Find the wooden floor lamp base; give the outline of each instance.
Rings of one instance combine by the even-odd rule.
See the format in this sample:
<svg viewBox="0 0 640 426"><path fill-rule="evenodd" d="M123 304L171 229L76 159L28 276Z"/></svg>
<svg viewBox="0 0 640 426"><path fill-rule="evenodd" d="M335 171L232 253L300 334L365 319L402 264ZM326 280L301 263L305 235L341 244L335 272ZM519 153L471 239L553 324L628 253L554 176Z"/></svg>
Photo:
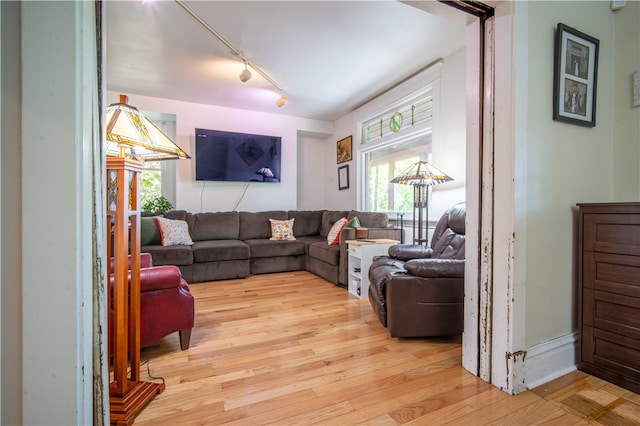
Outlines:
<svg viewBox="0 0 640 426"><path fill-rule="evenodd" d="M130 382L131 386L122 396L118 395L114 388L115 383L111 383L110 388L110 418L112 424L121 425L131 425L139 412L158 394L162 393L165 388L165 383L157 383L140 381L138 382Z"/></svg>

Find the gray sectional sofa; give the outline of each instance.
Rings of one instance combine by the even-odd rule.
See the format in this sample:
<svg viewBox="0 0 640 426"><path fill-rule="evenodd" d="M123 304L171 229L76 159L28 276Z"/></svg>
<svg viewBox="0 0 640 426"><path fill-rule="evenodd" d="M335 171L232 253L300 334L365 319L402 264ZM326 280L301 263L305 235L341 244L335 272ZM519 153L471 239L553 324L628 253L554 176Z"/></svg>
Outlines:
<svg viewBox="0 0 640 426"><path fill-rule="evenodd" d="M327 236L335 222L345 217L349 220L357 216L361 226L368 229L368 238L384 238L400 240L402 230L390 227L387 214L370 212L317 210L309 211L220 212L196 213L177 210L163 214L165 218L186 221L193 245L162 246L159 233L153 218L141 217L141 252L149 252L152 256L154 265L175 265L179 267L185 280L190 283L247 277L252 274L307 270L337 285L347 286L348 261L346 240L355 239L356 228L346 226L341 233L339 245L328 245ZM293 234L296 240L271 240L271 225L269 219L284 220L293 219Z"/></svg>

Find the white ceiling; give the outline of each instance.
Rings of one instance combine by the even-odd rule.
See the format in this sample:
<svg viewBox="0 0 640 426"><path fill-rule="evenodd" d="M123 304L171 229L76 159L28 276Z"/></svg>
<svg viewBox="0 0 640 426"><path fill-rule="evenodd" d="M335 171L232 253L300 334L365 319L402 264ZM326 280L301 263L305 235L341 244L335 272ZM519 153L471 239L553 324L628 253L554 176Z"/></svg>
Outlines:
<svg viewBox="0 0 640 426"><path fill-rule="evenodd" d="M280 93L255 72L247 83L241 83L238 77L244 66L226 47L174 1L106 1L106 75L107 89L130 95L135 94L332 121L351 111L421 70L438 58L445 57L464 46L465 40L464 22L445 20L398 1L188 1L186 5L190 8L285 90L289 103L280 109L274 105Z"/></svg>

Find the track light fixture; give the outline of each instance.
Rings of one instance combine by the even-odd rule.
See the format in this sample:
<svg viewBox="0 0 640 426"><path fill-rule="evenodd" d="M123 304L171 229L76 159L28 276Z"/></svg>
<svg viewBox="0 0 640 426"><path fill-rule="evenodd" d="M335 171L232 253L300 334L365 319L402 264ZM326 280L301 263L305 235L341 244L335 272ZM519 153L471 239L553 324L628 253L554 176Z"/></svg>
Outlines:
<svg viewBox="0 0 640 426"><path fill-rule="evenodd" d="M284 95L284 89L281 87L261 69L247 60L241 51L235 47L219 33L191 9L181 0L173 0L181 7L208 31L221 42L230 49L230 52L245 63L245 69L240 73L239 78L242 82L247 82L252 76L252 72L247 68L249 67L259 74L278 91L282 95L276 100L276 104L278 107L282 107L287 104L287 99Z"/></svg>
<svg viewBox="0 0 640 426"><path fill-rule="evenodd" d="M286 96L284 96L283 92L281 92L281 96L276 100L276 104L278 107L282 107L287 104L287 100Z"/></svg>
<svg viewBox="0 0 640 426"><path fill-rule="evenodd" d="M244 70L240 73L239 77L240 81L244 83L251 79L252 75L251 71L247 68L247 62L245 58L244 62L245 66Z"/></svg>

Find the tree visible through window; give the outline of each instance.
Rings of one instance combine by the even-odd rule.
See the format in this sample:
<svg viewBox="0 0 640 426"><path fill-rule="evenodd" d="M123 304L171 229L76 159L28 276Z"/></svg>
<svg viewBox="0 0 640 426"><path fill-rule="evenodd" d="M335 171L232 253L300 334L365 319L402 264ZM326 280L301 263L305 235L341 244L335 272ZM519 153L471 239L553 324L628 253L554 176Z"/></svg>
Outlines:
<svg viewBox="0 0 640 426"><path fill-rule="evenodd" d="M413 187L409 185L394 184L389 181L419 160L430 161L431 151L431 133L424 132L418 135L403 139L372 149L365 153L365 180L367 184L365 200L367 210L381 212L413 212Z"/></svg>
<svg viewBox="0 0 640 426"><path fill-rule="evenodd" d="M162 196L174 206L176 201L175 192L175 164L177 160L169 160L167 161L147 161L143 163L143 169L141 174L140 197L140 206L144 206L149 202ZM172 114L158 113L154 112L144 111L145 116L151 121L172 140L176 141L176 116Z"/></svg>
<svg viewBox="0 0 640 426"><path fill-rule="evenodd" d="M141 195L140 200L142 205L162 195L162 173L160 161L147 161L143 163L143 168L141 180Z"/></svg>

